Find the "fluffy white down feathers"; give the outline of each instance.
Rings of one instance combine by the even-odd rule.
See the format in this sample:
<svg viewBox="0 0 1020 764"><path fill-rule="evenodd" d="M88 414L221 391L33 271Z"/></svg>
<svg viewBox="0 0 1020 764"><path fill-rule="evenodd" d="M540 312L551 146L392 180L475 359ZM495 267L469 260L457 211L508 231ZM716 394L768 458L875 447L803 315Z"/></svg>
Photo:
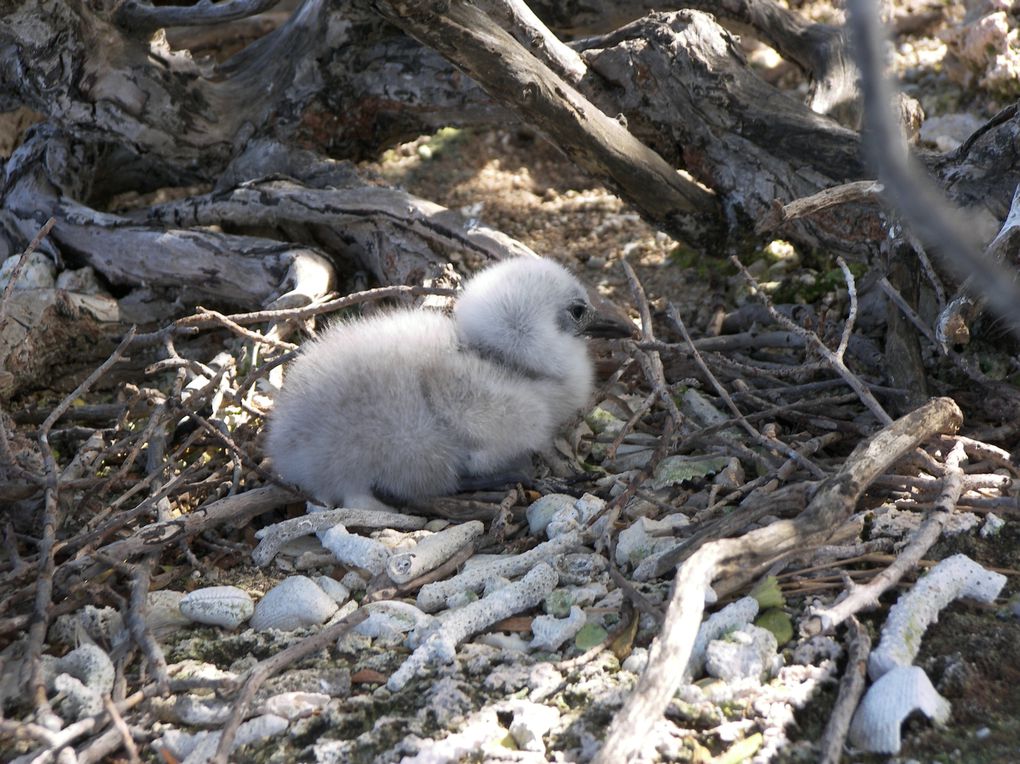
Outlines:
<svg viewBox="0 0 1020 764"><path fill-rule="evenodd" d="M566 270L550 260L519 258L492 266L471 279L457 302L452 317L426 310L400 310L362 320L336 323L307 345L288 371L270 421L267 448L277 472L323 502L338 506L370 508L384 506L376 495L407 502L455 492L462 479L497 474L550 445L555 431L587 402L592 390L593 368L582 333L621 334L620 322L600 322L583 286Z"/></svg>

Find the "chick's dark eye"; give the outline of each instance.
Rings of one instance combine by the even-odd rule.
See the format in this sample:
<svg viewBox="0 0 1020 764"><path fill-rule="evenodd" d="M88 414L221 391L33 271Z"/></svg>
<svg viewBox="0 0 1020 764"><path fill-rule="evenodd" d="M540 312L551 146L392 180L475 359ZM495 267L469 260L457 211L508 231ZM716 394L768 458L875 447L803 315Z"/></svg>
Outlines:
<svg viewBox="0 0 1020 764"><path fill-rule="evenodd" d="M581 303L575 303L569 307L569 312L574 321L580 321L584 317L586 310L586 306Z"/></svg>

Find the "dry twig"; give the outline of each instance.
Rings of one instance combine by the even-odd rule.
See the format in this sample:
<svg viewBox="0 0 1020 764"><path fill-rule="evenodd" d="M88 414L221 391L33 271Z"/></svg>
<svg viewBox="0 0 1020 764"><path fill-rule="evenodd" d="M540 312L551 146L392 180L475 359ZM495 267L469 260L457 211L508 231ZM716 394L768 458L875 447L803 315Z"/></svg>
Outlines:
<svg viewBox="0 0 1020 764"><path fill-rule="evenodd" d="M667 666L686 666L703 611L707 588L720 573L737 565L745 575L804 545L822 541L849 516L861 495L874 477L884 472L895 460L935 434L958 429L963 416L952 399L941 397L889 425L858 446L838 473L820 484L807 508L793 521L780 521L749 533L739 539L726 539L705 544L677 570L674 592L661 633L650 649L648 663L634 692L614 719L603 747L595 759L596 764L607 764L624 761L641 746L675 690L681 672L668 670Z"/></svg>

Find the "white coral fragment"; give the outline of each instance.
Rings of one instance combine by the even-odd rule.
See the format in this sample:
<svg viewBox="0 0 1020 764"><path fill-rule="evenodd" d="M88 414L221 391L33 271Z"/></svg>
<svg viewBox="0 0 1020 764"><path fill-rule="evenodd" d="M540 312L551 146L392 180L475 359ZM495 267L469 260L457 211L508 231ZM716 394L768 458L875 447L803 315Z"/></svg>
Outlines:
<svg viewBox="0 0 1020 764"><path fill-rule="evenodd" d="M388 641L393 641L403 634L417 628L426 627L433 621L433 617L424 613L413 605L397 600L385 600L366 604L362 608L369 613L368 618L354 628L354 632L374 639L382 637Z"/></svg>
<svg viewBox="0 0 1020 764"><path fill-rule="evenodd" d="M721 637L725 634L751 622L757 615L760 606L755 598L747 596L725 607L707 618L700 627L694 643L685 673L685 677L692 678L699 676L703 670L706 651L709 643Z"/></svg>
<svg viewBox="0 0 1020 764"><path fill-rule="evenodd" d="M399 691L426 665L451 662L454 658L456 645L468 637L503 619L539 604L554 588L558 582L557 574L549 564L542 562L537 565L521 580L507 585L489 596L458 609L444 612L435 619L434 625L425 629L426 634L415 633L414 637L419 644L414 652L388 680L387 687L392 691Z"/></svg>
<svg viewBox="0 0 1020 764"><path fill-rule="evenodd" d="M529 525L529 531L534 537L543 534L554 517L561 512L573 510L576 501L574 497L564 494L554 494L543 495L530 505L525 512Z"/></svg>
<svg viewBox="0 0 1020 764"><path fill-rule="evenodd" d="M553 707L525 700L516 700L511 703L514 715L509 730L512 737L520 750L545 754L546 750L543 738L560 720L560 711Z"/></svg>
<svg viewBox="0 0 1020 764"><path fill-rule="evenodd" d="M570 609L569 615L564 618L559 618L549 615L537 616L532 623L533 638L530 644L531 649L540 649L555 651L565 642L575 636L585 624L587 619L584 611L575 604Z"/></svg>
<svg viewBox="0 0 1020 764"><path fill-rule="evenodd" d="M330 702L330 696L323 693L314 693L293 691L275 695L267 699L265 705L265 710L269 714L281 717L291 721L310 716L324 708Z"/></svg>
<svg viewBox="0 0 1020 764"><path fill-rule="evenodd" d="M395 554L387 561L386 570L391 580L399 584L408 582L440 566L465 546L484 532L484 524L479 521L472 521L452 526L424 538L408 551Z"/></svg>
<svg viewBox="0 0 1020 764"><path fill-rule="evenodd" d="M162 751L165 759L167 753L185 764L205 764L214 756L221 735L220 731L206 731L190 734L175 730L168 730L156 744L156 749ZM231 747L231 751L259 740L281 734L287 729L289 723L287 719L271 714L263 714L240 724Z"/></svg>
<svg viewBox="0 0 1020 764"><path fill-rule="evenodd" d="M665 517L661 520L653 520L642 516L619 534L615 554L617 565L636 565L645 558L662 552L675 546L676 540L673 534L674 529L689 524L690 520L684 515L677 513Z"/></svg>
<svg viewBox="0 0 1020 764"><path fill-rule="evenodd" d="M507 577L522 575L542 562L552 562L553 556L560 554L571 548L579 545L579 537L577 533L567 533L537 546L527 552L517 555L502 555L482 564L475 565L455 577L423 586L417 597L417 606L425 612L435 612L447 604L447 598L462 592L469 591L478 592L485 588L487 582L495 576Z"/></svg>
<svg viewBox="0 0 1020 764"><path fill-rule="evenodd" d="M944 723L950 715L950 703L933 688L930 680L921 668L914 666L899 666L887 672L870 687L855 714L850 727L848 739L853 746L867 752L890 754L898 754L901 744L901 724L914 710L919 710L937 723Z"/></svg>
<svg viewBox="0 0 1020 764"><path fill-rule="evenodd" d="M83 644L58 660L56 664L56 670L61 673L69 674L82 682L100 695L108 695L112 691L115 677L115 669L112 661L105 651L93 644Z"/></svg>
<svg viewBox="0 0 1020 764"><path fill-rule="evenodd" d="M770 631L750 624L746 624L723 639L715 640L709 643L705 656L705 666L708 674L726 681L741 679L753 679L762 682L778 671L777 648L777 640Z"/></svg>
<svg viewBox="0 0 1020 764"><path fill-rule="evenodd" d="M344 525L339 523L320 535L320 540L323 546L328 549L341 564L366 571L374 576L384 572L390 555L389 551L381 542L356 534L349 533Z"/></svg>
<svg viewBox="0 0 1020 764"><path fill-rule="evenodd" d="M869 657L869 674L874 681L897 666L909 666L917 655L923 634L930 624L937 621L939 612L956 598L965 597L989 604L995 599L1006 582L1005 576L987 570L963 554L956 554L940 562L892 607L882 631L880 643Z"/></svg>

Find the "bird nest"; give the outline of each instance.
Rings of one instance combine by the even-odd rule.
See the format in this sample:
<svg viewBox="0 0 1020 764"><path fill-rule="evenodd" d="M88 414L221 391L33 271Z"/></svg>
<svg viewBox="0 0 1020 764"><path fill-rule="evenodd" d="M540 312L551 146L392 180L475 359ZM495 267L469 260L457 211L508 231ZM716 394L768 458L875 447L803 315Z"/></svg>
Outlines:
<svg viewBox="0 0 1020 764"><path fill-rule="evenodd" d="M399 516L337 508L309 515L301 491L277 481L262 456L261 435L283 364L296 352L287 330L336 313L450 290L390 286L329 299L306 307L230 315L202 309L151 333L129 333L107 359L59 402L9 412L0 431L7 513L0 625L3 650L4 758L73 749L80 763L152 743L166 757L224 760L231 749L266 738L298 755L345 757L360 749L373 761L420 753L442 737L452 751L478 751L509 731L517 751L572 750L589 759L615 714L600 761L612 761L612 745L643 736L666 757L691 746L765 754L788 743L784 727L813 685L835 676L840 645L828 635L849 622L851 650L860 650L856 616L911 574L946 529L1016 513L1016 466L1003 449L957 434L962 416L953 400L937 398L896 419L886 412L900 393L878 384L869 369L868 343L854 334L858 303L853 275L844 265L848 311L835 323L781 313L763 299L752 324L725 335L693 339L675 308L654 315L637 277L624 261L642 336L599 346L603 379L590 409L556 440L557 453L532 484L438 499ZM720 709L729 700L769 698L740 724ZM729 658L718 637L733 627L746 630L748 649ZM840 746L850 719L845 720L804 746ZM689 684L706 670L738 689L709 691ZM110 677L81 657L86 644L106 655ZM697 638L707 603L727 616ZM412 724L403 734L371 721L389 714ZM293 594L271 598L277 582L302 577ZM243 625L265 602L264 629ZM484 677L474 697L467 690L473 675ZM679 729L701 730L693 744ZM785 669L776 651L788 645Z"/></svg>

